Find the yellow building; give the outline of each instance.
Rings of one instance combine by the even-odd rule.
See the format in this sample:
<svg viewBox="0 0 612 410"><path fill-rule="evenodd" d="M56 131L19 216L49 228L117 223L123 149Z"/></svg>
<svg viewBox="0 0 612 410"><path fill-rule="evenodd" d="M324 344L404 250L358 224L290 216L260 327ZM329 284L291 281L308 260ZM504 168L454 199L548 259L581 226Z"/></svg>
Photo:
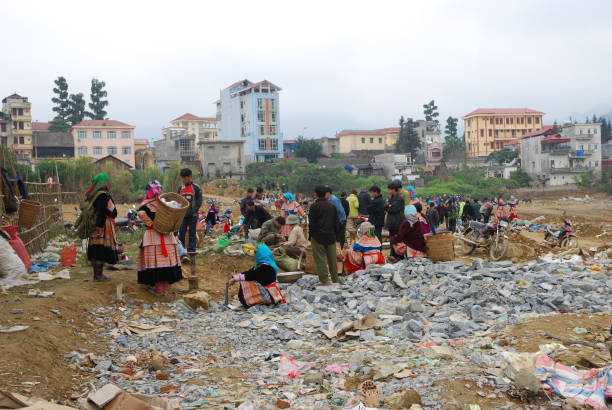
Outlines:
<svg viewBox="0 0 612 410"><path fill-rule="evenodd" d="M188 113L187 113L169 122L171 126L162 129L162 138L165 139L169 136L172 130L179 130L184 129L187 134L195 135L198 142L203 142L216 141L217 137L216 118L212 117L201 117Z"/></svg>
<svg viewBox="0 0 612 410"><path fill-rule="evenodd" d="M383 151L393 149L399 136L400 128L388 128L373 130L343 130L335 135L339 141L339 153L346 154L352 151Z"/></svg>
<svg viewBox="0 0 612 410"><path fill-rule="evenodd" d="M467 156L476 157L486 156L495 151L503 149L506 144L528 133L541 129L543 126L542 118L545 113L527 108L505 109L500 109L480 108L462 117L465 124L465 139Z"/></svg>
<svg viewBox="0 0 612 410"><path fill-rule="evenodd" d="M2 111L6 114L10 116L10 130L11 140L9 143L15 153L18 162L31 164L33 147L32 142L32 127L31 104L27 98L14 93L14 94L4 98L2 101Z"/></svg>

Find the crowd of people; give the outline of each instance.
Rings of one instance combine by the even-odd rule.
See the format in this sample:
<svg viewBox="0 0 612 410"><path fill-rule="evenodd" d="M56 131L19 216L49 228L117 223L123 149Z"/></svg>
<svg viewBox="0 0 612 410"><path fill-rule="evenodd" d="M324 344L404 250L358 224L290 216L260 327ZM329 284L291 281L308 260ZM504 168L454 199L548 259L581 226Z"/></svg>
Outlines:
<svg viewBox="0 0 612 410"><path fill-rule="evenodd" d="M249 189L239 203L241 216L239 224L231 227L232 210L226 210L222 216L213 200L205 216L199 211L203 204L201 188L194 182L190 169L183 169L181 173L182 185L177 191L189 204L178 233L159 233L153 225L163 188L155 179L146 186L146 194L138 209L138 216L146 227L138 251L138 283L150 286L152 292L159 295L167 294L170 285L182 279L181 264L188 262L188 254L196 251L198 227L208 232L220 223L225 227L221 231L240 234L257 244L255 265L251 270L232 276L227 286L240 283L239 299L245 307L263 303L279 303L285 300L275 283L278 267L274 257L280 255L302 260L310 248L319 278L319 286L328 286L339 281L340 275L349 275L372 265L426 256L428 237L442 230L454 232L472 220L487 222L492 218L516 219L518 201L513 196L505 203L503 198L479 200L475 198L456 196L445 196L426 199L419 198L413 186L404 187L398 179L387 185L388 200L384 198L381 188L377 186L335 195L329 186L319 185L313 189L314 202L309 203L301 194L296 196L289 192L283 194L275 193L271 198L279 216L272 216L265 204L270 204L270 196L266 197L263 188ZM93 267L94 281L105 281L109 279L103 272L104 265L117 263L120 251L116 235L114 221L117 211L110 192L110 180L107 174L97 174L86 196L93 209L95 226L90 236L87 255ZM386 259L382 252L384 229L388 234L390 254ZM307 224L307 235L302 226Z"/></svg>

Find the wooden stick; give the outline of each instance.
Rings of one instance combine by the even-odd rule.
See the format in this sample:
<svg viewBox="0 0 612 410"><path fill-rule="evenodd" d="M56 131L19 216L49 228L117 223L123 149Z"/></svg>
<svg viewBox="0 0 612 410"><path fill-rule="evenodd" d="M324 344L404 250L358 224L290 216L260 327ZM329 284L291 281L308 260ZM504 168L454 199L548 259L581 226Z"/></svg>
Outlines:
<svg viewBox="0 0 612 410"><path fill-rule="evenodd" d="M542 336L560 341L565 344L577 344L582 345L596 349L600 349L600 347L594 344L580 340L576 339L566 339L551 335L552 334L546 333L541 333Z"/></svg>

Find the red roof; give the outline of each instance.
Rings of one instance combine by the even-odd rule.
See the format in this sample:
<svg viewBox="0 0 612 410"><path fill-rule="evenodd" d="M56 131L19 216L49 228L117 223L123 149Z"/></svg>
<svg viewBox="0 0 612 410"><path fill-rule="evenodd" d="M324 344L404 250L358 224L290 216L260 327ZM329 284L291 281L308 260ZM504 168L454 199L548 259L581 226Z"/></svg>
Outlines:
<svg viewBox="0 0 612 410"><path fill-rule="evenodd" d="M561 143L570 142L571 140L572 139L560 137L562 136L556 133L555 134L548 136L541 141L541 144L546 144Z"/></svg>
<svg viewBox="0 0 612 410"><path fill-rule="evenodd" d="M544 114L543 112L527 108L479 108L469 113L462 117L463 118L476 115L495 114Z"/></svg>
<svg viewBox="0 0 612 410"><path fill-rule="evenodd" d="M32 122L31 125L32 130L35 131L45 131L49 129L50 123L46 122Z"/></svg>
<svg viewBox="0 0 612 410"><path fill-rule="evenodd" d="M602 166L611 166L612 164L612 159L606 159L602 160Z"/></svg>
<svg viewBox="0 0 612 410"><path fill-rule="evenodd" d="M251 84L235 92L236 93L238 93L255 87L262 84L266 83L270 86L272 86L278 89L279 90L281 90L281 88L273 84L267 80L263 80L256 83ZM230 88L232 87L234 86L230 86Z"/></svg>
<svg viewBox="0 0 612 410"><path fill-rule="evenodd" d="M514 140L509 141L504 144L504 146L518 145L518 139L514 139Z"/></svg>
<svg viewBox="0 0 612 410"><path fill-rule="evenodd" d="M556 128L552 125L546 125L541 129L533 131L529 133L527 133L521 136L521 139L535 136L546 135L551 135L555 133L554 128Z"/></svg>
<svg viewBox="0 0 612 410"><path fill-rule="evenodd" d="M6 102L8 98L23 98L23 97L19 95L15 92L15 93L9 96L5 97L2 101L2 102Z"/></svg>
<svg viewBox="0 0 612 410"><path fill-rule="evenodd" d="M146 139L134 139L134 145L144 145L149 146L149 141Z"/></svg>
<svg viewBox="0 0 612 410"><path fill-rule="evenodd" d="M134 126L124 123L120 121L112 120L85 120L80 123L73 126L73 128L80 127L119 127L124 128L126 127L135 128Z"/></svg>
<svg viewBox="0 0 612 410"><path fill-rule="evenodd" d="M296 144L297 142L297 140L293 139L284 139L283 142L283 144Z"/></svg>
<svg viewBox="0 0 612 410"><path fill-rule="evenodd" d="M190 113L186 113L181 116L171 121L171 122L185 120L199 120L212 121L216 121L216 118L212 117L201 117L194 115Z"/></svg>

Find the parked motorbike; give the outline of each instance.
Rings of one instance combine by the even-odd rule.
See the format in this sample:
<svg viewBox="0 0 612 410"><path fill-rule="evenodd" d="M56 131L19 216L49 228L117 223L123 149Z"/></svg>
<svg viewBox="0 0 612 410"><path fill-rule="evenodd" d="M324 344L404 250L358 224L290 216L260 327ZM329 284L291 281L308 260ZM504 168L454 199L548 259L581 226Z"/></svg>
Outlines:
<svg viewBox="0 0 612 410"><path fill-rule="evenodd" d="M488 248L490 258L495 261L502 259L506 254L509 244L508 236L506 234L510 226L509 221L505 218L501 218L496 222L483 223L476 221L470 221L463 231L463 235L459 238L462 240L462 254L469 255L478 247Z"/></svg>
<svg viewBox="0 0 612 410"><path fill-rule="evenodd" d="M138 230L142 225L142 221L138 217L136 209L130 209L127 213L125 218L115 218L115 223L119 230L127 232L134 232Z"/></svg>
<svg viewBox="0 0 612 410"><path fill-rule="evenodd" d="M572 232L571 221L564 217L563 223L563 227L559 229L551 228L547 226L544 239L547 243L553 247L557 246L562 247L578 247L578 241L576 235Z"/></svg>

